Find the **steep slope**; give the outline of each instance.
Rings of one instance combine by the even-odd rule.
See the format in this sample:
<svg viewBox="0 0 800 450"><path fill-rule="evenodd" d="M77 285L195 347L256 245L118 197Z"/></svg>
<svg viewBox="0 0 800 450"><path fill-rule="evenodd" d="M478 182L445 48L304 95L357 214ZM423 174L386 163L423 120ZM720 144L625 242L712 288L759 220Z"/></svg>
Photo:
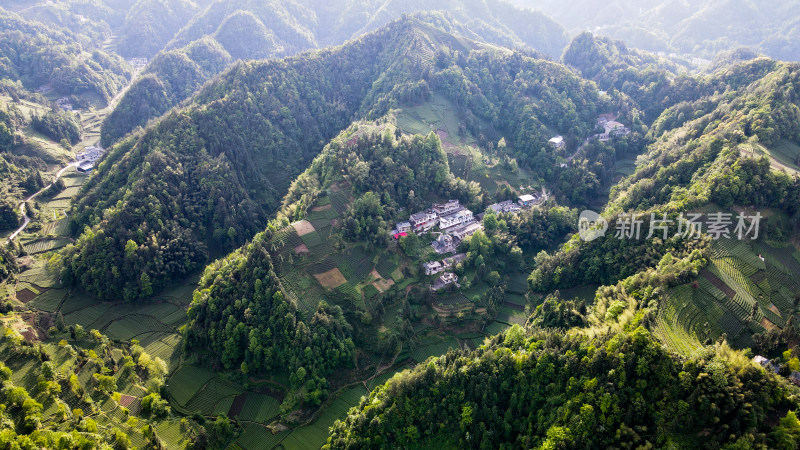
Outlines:
<svg viewBox="0 0 800 450"><path fill-rule="evenodd" d="M192 106L164 116L156 126L117 145L87 185L71 218L77 230L89 224L95 230L85 233L68 253L71 264L66 278L103 297L124 296L130 299L148 294L138 275L145 270L157 291L166 281L191 271L205 260L207 249L221 252L243 242L263 226L291 181L332 136L349 125L354 117L379 118L416 86L422 90L431 89L453 100L465 128L476 136L497 126L518 146L513 148L521 164L550 177L556 156L547 143L549 129L558 129L578 139L591 133L598 110L605 108L592 87L558 64L493 50L469 52L480 44L451 36L414 19L406 19L343 47L277 61L239 64L195 96ZM129 238L143 253L124 264L124 249ZM175 253L158 253L156 246L175 241ZM453 55L456 50L469 57L457 61ZM483 77L486 70L495 73L495 77ZM438 66L432 60L439 49ZM159 180L168 180L161 192Z"/></svg>
<svg viewBox="0 0 800 450"><path fill-rule="evenodd" d="M787 395L797 390L724 346L708 349L694 358L679 361L667 352L642 328L594 339L533 330L524 331L517 325L474 351L453 351L395 376L368 396L342 421L335 423L325 448L381 448L388 445L410 448L491 448L499 446L530 448L601 448L632 445L695 448L731 444L745 446L775 446L797 437L798 423L794 414L786 411L798 407ZM770 425L774 416L786 417L786 424L775 428Z"/></svg>
<svg viewBox="0 0 800 450"><path fill-rule="evenodd" d="M182 49L159 53L147 67L142 76L133 83L111 113L104 121L101 128L101 143L105 146L110 146L136 127L143 126L151 119L159 116L197 91L202 84L221 71L232 61L231 56L213 38L207 37L190 44Z"/></svg>
<svg viewBox="0 0 800 450"><path fill-rule="evenodd" d="M61 96L91 92L108 102L130 77L130 73L126 65L117 57L81 44L79 40L69 32L56 30L40 23L27 21L17 15L0 8L0 39L3 43L0 53L0 78L20 80L27 89L33 91L44 85L48 85Z"/></svg>
<svg viewBox="0 0 800 450"><path fill-rule="evenodd" d="M583 77L597 82L600 89L621 91L632 99L639 109L643 111L648 122L652 122L668 107L683 100L689 100L698 97L700 88L698 80L689 75L689 64L682 66L673 61L657 55L628 47L621 41L615 41L585 32L575 37L564 53L563 58L564 63L577 69Z"/></svg>
<svg viewBox="0 0 800 450"><path fill-rule="evenodd" d="M796 239L800 200L800 180L798 176L800 99L797 95L800 65L759 58L718 69L715 73L698 77L693 100L682 101L666 109L651 126L647 137L650 143L645 153L637 158L635 171L613 187L604 214L610 225L606 236L586 243L575 236L556 253L537 257L537 266L529 279L532 289L543 292L584 284L605 284L615 293L629 291L628 280L643 280L650 287L651 298L605 297L598 292L593 308L604 314L618 299L629 315L647 312L654 315L648 325L670 349L687 354L714 339L726 339L737 348L752 348L772 358L787 350L796 351L797 334L793 318L797 309L797 284L794 278L800 258ZM642 238L621 239L615 226L632 212L642 215ZM689 214L700 214L703 239L696 239L679 232L679 222L685 227ZM671 221L668 237L645 238L652 222L651 215ZM680 275L651 278L648 270L675 265L685 267ZM717 234L710 226L717 212L731 218L729 231ZM740 226L740 215L746 216L745 227L758 221L757 232L740 236L734 227ZM674 262L682 258L691 258L691 266Z"/></svg>
<svg viewBox="0 0 800 450"><path fill-rule="evenodd" d="M301 171L327 140L347 126L357 110L366 110L395 86L390 80L399 80L416 65L405 63L416 24L407 20L344 47L277 61L238 64L197 96L192 106L169 114L140 137L131 137L115 146L88 184L72 216L76 228L93 224L95 231L85 233L71 251L67 278L95 294L108 298L123 295L129 299L148 294L149 289L143 289L139 274L145 270L154 281L155 290L197 268L205 261L208 246L213 251L232 249L264 227L268 213L273 211L293 176ZM128 239L141 246L142 254L120 271L111 267L121 263ZM159 251L169 242L175 242L168 252Z"/></svg>
<svg viewBox="0 0 800 450"><path fill-rule="evenodd" d="M119 37L117 43L117 52L126 57L151 57L158 53L180 28L184 26L201 8L203 1L181 0L137 0L127 12L124 23L119 31Z"/></svg>
<svg viewBox="0 0 800 450"><path fill-rule="evenodd" d="M742 0L707 0L696 2L684 0L647 0L643 1L617 0L602 2L591 0L574 1L567 4L557 0L513 0L514 5L539 9L575 33L586 30L623 41L634 47L652 51L677 52L708 59L712 58L717 52L740 46L751 47L774 58L796 61L800 58L797 48L791 45L800 31L797 19L800 6L794 2L753 2Z"/></svg>

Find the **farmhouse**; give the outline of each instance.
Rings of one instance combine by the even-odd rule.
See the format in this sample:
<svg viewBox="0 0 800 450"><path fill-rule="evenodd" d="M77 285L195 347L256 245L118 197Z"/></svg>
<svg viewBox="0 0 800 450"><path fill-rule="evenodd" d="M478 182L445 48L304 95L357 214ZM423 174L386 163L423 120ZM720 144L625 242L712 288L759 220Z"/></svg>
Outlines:
<svg viewBox="0 0 800 450"><path fill-rule="evenodd" d="M437 253L441 254L454 252L458 245L459 241L455 239L449 234L442 234L435 240L430 244Z"/></svg>
<svg viewBox="0 0 800 450"><path fill-rule="evenodd" d="M774 364L770 360L763 356L758 355L753 358L753 361L760 365L766 369L775 372L773 373L778 373L780 369L779 365Z"/></svg>
<svg viewBox="0 0 800 450"><path fill-rule="evenodd" d="M460 204L458 200L450 200L445 203L441 204L432 204L432 210L440 216L453 213L463 209Z"/></svg>
<svg viewBox="0 0 800 450"><path fill-rule="evenodd" d="M465 260L467 255L464 253L460 253L449 257L442 260L443 266L448 269Z"/></svg>
<svg viewBox="0 0 800 450"><path fill-rule="evenodd" d="M67 97L63 97L58 99L57 99L55 103L61 109L65 111L72 111L72 106L69 98Z"/></svg>
<svg viewBox="0 0 800 450"><path fill-rule="evenodd" d="M456 213L441 217L439 223L439 228L443 230L467 223L474 220L472 212L468 210L462 210Z"/></svg>
<svg viewBox="0 0 800 450"><path fill-rule="evenodd" d="M510 200L505 201L489 205L488 208L492 209L496 214L505 213L516 213L521 210L520 206L516 204Z"/></svg>
<svg viewBox="0 0 800 450"><path fill-rule="evenodd" d="M417 213L411 215L409 219L413 231L418 233L427 231L433 228L437 224L438 216L436 213L426 211Z"/></svg>
<svg viewBox="0 0 800 450"><path fill-rule="evenodd" d="M423 269L426 275L433 275L443 271L445 268L441 262L437 261L431 262L426 262L422 264Z"/></svg>
<svg viewBox="0 0 800 450"><path fill-rule="evenodd" d="M90 161L82 161L77 167L77 171L82 173L86 173L87 174L93 171L94 166L94 162Z"/></svg>
<svg viewBox="0 0 800 450"><path fill-rule="evenodd" d="M424 270L426 275L433 275L443 271L452 267L466 259L466 254L461 253L444 259L441 261L428 262L421 264Z"/></svg>
<svg viewBox="0 0 800 450"><path fill-rule="evenodd" d="M80 162L88 161L89 162L94 162L100 159L105 153L103 149L95 146L85 147L84 151L76 155L76 160Z"/></svg>
<svg viewBox="0 0 800 450"><path fill-rule="evenodd" d="M466 225L457 228L453 230L448 233L455 239L462 240L467 237L471 236L473 234L477 231L483 229L483 225L477 222L473 222Z"/></svg>
<svg viewBox="0 0 800 450"><path fill-rule="evenodd" d="M518 199L518 204L523 207L527 207L534 206L541 203L542 197L540 194L536 193L534 194L527 194L521 195Z"/></svg>
<svg viewBox="0 0 800 450"><path fill-rule="evenodd" d="M564 147L565 143L564 139L561 135L557 135L549 140L549 143L553 145L556 149L560 149Z"/></svg>
<svg viewBox="0 0 800 450"><path fill-rule="evenodd" d="M396 232L398 233L407 232L411 230L411 226L410 222L406 221L402 222L400 222L396 224Z"/></svg>
<svg viewBox="0 0 800 450"><path fill-rule="evenodd" d="M450 272L446 272L435 280L432 289L436 291L440 290L451 284L457 283L459 277L454 273Z"/></svg>

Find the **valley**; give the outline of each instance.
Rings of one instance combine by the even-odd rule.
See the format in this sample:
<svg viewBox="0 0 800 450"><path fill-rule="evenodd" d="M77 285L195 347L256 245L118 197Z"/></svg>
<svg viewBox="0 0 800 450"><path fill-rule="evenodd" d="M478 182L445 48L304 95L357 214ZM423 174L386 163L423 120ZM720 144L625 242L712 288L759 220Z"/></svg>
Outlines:
<svg viewBox="0 0 800 450"><path fill-rule="evenodd" d="M415 2L159 0L14 1L0 8L0 381L0 446L12 448L297 449L380 448L798 448L800 444L800 327L795 318L800 306L800 65L769 57L791 53L775 36L791 37L793 29L757 31L748 50L734 44L752 41L730 30L713 42L695 28L714 6L686 18L674 4L645 5L648 16L633 20L622 1L608 5L621 16L601 27L574 8L539 3L559 20L569 10L576 21L558 24L543 13L497 0L448 0L435 7ZM687 217L715 217L756 233L723 233L706 222L692 233ZM652 21L669 11L685 28L671 40L662 34L678 25ZM759 18L723 17L726 24L761 23ZM650 39L625 24L648 23Z"/></svg>

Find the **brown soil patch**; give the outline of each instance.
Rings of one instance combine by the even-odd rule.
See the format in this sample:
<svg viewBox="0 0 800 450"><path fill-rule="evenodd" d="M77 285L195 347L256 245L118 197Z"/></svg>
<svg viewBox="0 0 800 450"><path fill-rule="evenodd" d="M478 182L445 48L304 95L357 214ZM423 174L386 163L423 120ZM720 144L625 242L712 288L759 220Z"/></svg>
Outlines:
<svg viewBox="0 0 800 450"><path fill-rule="evenodd" d="M328 271L320 274L315 274L314 276L317 280L323 287L331 289L339 286L343 284L347 281L338 268L333 269Z"/></svg>
<svg viewBox="0 0 800 450"><path fill-rule="evenodd" d="M524 305L519 305L514 303L508 302L504 302L503 306L506 306L512 309L520 311L524 311L525 307Z"/></svg>
<svg viewBox="0 0 800 450"><path fill-rule="evenodd" d="M388 290L391 286L395 284L393 279L392 280L381 279L374 282L373 285L378 291L382 293Z"/></svg>
<svg viewBox="0 0 800 450"><path fill-rule="evenodd" d="M233 417L241 415L242 410L247 398L247 394L242 394L235 397L228 414L229 417Z"/></svg>
<svg viewBox="0 0 800 450"><path fill-rule="evenodd" d="M129 407L136 399L136 397L122 394L120 397L120 405L126 408L130 408Z"/></svg>
<svg viewBox="0 0 800 450"><path fill-rule="evenodd" d="M767 308L776 314L780 317L782 317L782 316L779 309L773 304L770 304L769 308Z"/></svg>
<svg viewBox="0 0 800 450"><path fill-rule="evenodd" d="M303 221L296 222L292 224L299 236L303 236L307 234L311 233L315 231L315 229L311 223L305 220L301 220Z"/></svg>
<svg viewBox="0 0 800 450"><path fill-rule="evenodd" d="M762 318L760 322L760 323L765 329L769 330L773 330L777 328L775 325L766 318Z"/></svg>
<svg viewBox="0 0 800 450"><path fill-rule="evenodd" d="M37 296L34 292L27 288L21 290L16 292L16 296L19 301L23 303L27 303L37 297Z"/></svg>
<svg viewBox="0 0 800 450"><path fill-rule="evenodd" d="M735 295L735 291L731 288L725 284L726 283L707 269L703 269L699 274L704 277L716 287L722 291L727 296L731 299L733 299Z"/></svg>
<svg viewBox="0 0 800 450"><path fill-rule="evenodd" d="M24 339L28 342L34 342L38 340L38 337L35 331L31 328L27 328L20 333Z"/></svg>
<svg viewBox="0 0 800 450"><path fill-rule="evenodd" d="M305 244L301 244L294 248L294 252L297 254L306 253L311 253Z"/></svg>
<svg viewBox="0 0 800 450"><path fill-rule="evenodd" d="M390 279L383 279L376 269L373 269L370 275L374 281L372 284L380 293L382 293L389 289L394 284L394 280Z"/></svg>
<svg viewBox="0 0 800 450"><path fill-rule="evenodd" d="M323 211L328 210L332 208L332 204L329 203L329 204L321 206L317 206L312 208L312 211Z"/></svg>

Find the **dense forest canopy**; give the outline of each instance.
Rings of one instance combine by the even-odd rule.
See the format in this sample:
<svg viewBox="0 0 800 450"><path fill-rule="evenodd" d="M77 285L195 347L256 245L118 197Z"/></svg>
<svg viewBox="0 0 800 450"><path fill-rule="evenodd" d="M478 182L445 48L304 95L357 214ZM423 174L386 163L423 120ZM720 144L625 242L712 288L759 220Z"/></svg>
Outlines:
<svg viewBox="0 0 800 450"><path fill-rule="evenodd" d="M102 134L104 144L109 145L137 127L143 125L194 93L201 84L221 71L230 61L286 56L314 48L340 44L377 29L404 14L413 13L421 20L453 35L506 47L535 50L554 58L558 57L569 39L562 28L542 15L529 10L519 10L505 3L489 0L467 2L459 0L436 5L437 12L426 12L431 5L389 1L377 4L364 15L364 4L353 4L343 8L338 5L334 8L314 2L259 2L239 0L214 2L206 9L197 13L148 67L146 73L154 75L162 84L148 78L141 79L123 99L113 115L105 121ZM198 48L224 55L225 65L209 64L206 56L197 54ZM140 0L135 9L147 10ZM143 34L154 28L141 27ZM200 65L200 70L193 63Z"/></svg>
<svg viewBox="0 0 800 450"><path fill-rule="evenodd" d="M380 117L402 98L400 87L425 80L425 85L451 99L459 107L467 126L480 133L482 121L509 132L517 146L517 159L546 178L559 176L550 169L557 159L547 144L548 129L559 129L577 139L591 133L597 113L606 107L594 89L563 67L544 60L493 50L471 41L459 40L410 17L342 47L269 62L239 63L198 93L189 107L167 114L154 126L117 144L86 187L71 217L75 231L91 226L67 253L67 279L100 296L138 298L151 291L142 287L140 271L146 272L156 292L173 276L194 271L211 253L231 249L248 239L267 219L291 181L333 135L348 126L353 117ZM131 238L141 250L151 247L137 262L124 262L125 247ZM438 48L435 62L419 57L424 52L431 54ZM200 198L207 199L205 208L190 207ZM566 194L577 202L587 201L570 191ZM173 243L169 252L158 251L167 241ZM573 181L569 191L580 190L584 185ZM570 99L564 102L550 101L556 98ZM584 169L574 169L578 177ZM495 77L484 76L491 70Z"/></svg>
<svg viewBox="0 0 800 450"><path fill-rule="evenodd" d="M27 21L16 14L0 8L0 78L7 78L15 81L20 80L26 88L33 91L44 85L49 85L57 92L64 95L92 92L108 101L125 84L130 75L127 67L118 56L106 53L101 50L84 46L67 30L62 31L48 27L40 23Z"/></svg>
<svg viewBox="0 0 800 450"><path fill-rule="evenodd" d="M585 338L535 330L524 330L517 325L472 352L454 351L398 375L373 392L341 422L337 422L325 448L381 448L388 444L412 447L441 446L467 448L597 448L626 445L697 447L705 445L777 446L798 438L798 418L784 411L798 407L785 397L791 388L723 345L708 349L704 354L688 360L675 360L644 328L635 328L612 337L590 340ZM768 425L771 416L787 417L777 428Z"/></svg>
<svg viewBox="0 0 800 450"><path fill-rule="evenodd" d="M798 448L800 381L800 238L800 64L772 58L796 59L797 2L763 5L742 0L598 2L470 0L421 1L223 0L7 0L0 9L0 350L0 448L69 448L387 448ZM763 219L760 238L713 238L711 230L623 239L618 224L636 212L642 230L713 211ZM587 241L579 221L588 208L610 222L606 235ZM95 144L105 148L98 160L81 150Z"/></svg>

